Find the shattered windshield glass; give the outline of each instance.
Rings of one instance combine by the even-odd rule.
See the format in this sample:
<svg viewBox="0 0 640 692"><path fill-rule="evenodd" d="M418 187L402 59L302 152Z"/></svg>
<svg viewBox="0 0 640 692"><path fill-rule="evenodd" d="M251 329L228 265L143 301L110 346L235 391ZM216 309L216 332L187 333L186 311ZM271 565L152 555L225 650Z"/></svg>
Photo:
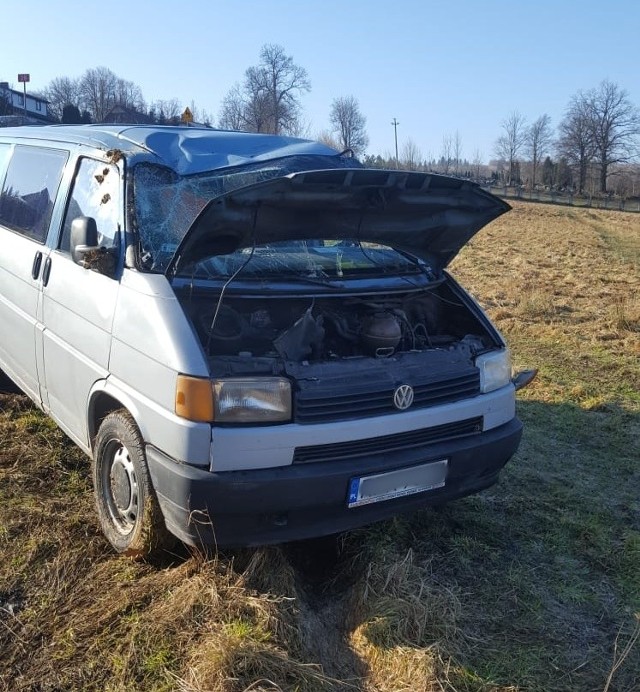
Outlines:
<svg viewBox="0 0 640 692"><path fill-rule="evenodd" d="M142 248L141 256L143 268L155 272L163 272L167 267L177 248L198 215L211 199L240 188L296 172L332 168L361 168L357 160L340 156L314 156L293 156L266 162L215 170L188 176L181 176L167 167L146 163L137 164L134 169L134 214L133 223L139 234Z"/></svg>

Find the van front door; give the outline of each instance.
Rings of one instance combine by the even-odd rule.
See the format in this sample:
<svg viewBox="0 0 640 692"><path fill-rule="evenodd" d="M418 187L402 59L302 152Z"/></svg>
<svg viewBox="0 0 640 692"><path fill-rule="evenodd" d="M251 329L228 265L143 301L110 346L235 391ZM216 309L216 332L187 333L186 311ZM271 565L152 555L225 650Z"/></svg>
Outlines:
<svg viewBox="0 0 640 692"><path fill-rule="evenodd" d="M96 219L100 244L105 247L120 247L119 231L122 211L119 169L114 165L88 158L80 158L64 218L58 247L51 253L46 271L43 293L43 315L44 381L51 415L67 433L83 448L89 448L87 424L88 397L94 383L107 377L108 373L112 325L119 286L118 280L74 263L70 253L70 233L72 220L82 215Z"/></svg>

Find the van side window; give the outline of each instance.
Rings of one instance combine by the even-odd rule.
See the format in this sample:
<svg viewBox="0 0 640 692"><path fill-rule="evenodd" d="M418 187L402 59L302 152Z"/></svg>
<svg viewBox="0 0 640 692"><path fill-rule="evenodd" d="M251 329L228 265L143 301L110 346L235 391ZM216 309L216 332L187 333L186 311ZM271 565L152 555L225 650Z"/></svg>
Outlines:
<svg viewBox="0 0 640 692"><path fill-rule="evenodd" d="M18 145L15 149L9 165L0 197L0 223L16 231L41 243L45 242L56 196L68 154L58 150Z"/></svg>
<svg viewBox="0 0 640 692"><path fill-rule="evenodd" d="M11 151L11 148L9 144L0 143L0 186L4 179L4 175L7 163L9 159Z"/></svg>
<svg viewBox="0 0 640 692"><path fill-rule="evenodd" d="M100 245L108 248L113 247L117 244L117 239L120 205L119 171L115 166L91 159L83 158L80 162L73 184L71 196L66 210L61 241L59 249L65 252L70 252L70 237L72 221L79 216L91 217L95 219L97 227Z"/></svg>

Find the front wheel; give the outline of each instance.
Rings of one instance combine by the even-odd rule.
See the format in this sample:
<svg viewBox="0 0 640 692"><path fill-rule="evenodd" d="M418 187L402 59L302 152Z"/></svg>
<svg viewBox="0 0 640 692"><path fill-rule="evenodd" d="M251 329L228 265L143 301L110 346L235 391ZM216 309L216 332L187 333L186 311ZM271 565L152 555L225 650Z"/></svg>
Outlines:
<svg viewBox="0 0 640 692"><path fill-rule="evenodd" d="M95 442L93 460L93 477L98 516L103 533L117 552L142 560L173 542L168 532L149 477L142 436L130 414L124 410L118 410L107 415L100 426Z"/></svg>

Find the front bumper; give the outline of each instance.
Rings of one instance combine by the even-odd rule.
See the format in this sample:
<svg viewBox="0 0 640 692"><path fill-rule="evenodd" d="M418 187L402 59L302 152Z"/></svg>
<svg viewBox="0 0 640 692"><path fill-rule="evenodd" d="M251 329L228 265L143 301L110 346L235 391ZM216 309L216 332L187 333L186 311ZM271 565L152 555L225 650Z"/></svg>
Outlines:
<svg viewBox="0 0 640 692"><path fill-rule="evenodd" d="M193 545L261 545L316 537L354 528L432 504L438 504L482 490L496 482L501 469L516 451L522 434L522 423L515 417L509 423L473 436L391 454L375 454L356 460L296 464L284 467L241 471L212 472L177 463L152 446L147 446L147 458L151 477L168 529L183 541ZM435 490L349 509L347 505L348 484L352 478L404 468L446 458L450 461L445 486Z"/></svg>

